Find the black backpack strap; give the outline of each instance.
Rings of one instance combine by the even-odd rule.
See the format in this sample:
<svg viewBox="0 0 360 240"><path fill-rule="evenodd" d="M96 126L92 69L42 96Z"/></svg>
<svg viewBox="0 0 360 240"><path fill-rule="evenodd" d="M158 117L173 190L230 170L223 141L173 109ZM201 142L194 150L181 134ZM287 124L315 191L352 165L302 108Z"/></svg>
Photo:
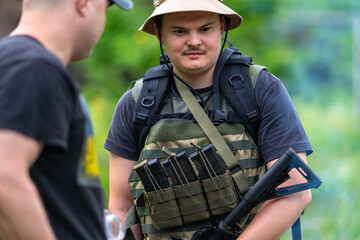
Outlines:
<svg viewBox="0 0 360 240"><path fill-rule="evenodd" d="M163 65L162 65L149 69L146 73L143 80L143 84L137 101L133 118L134 126L133 132L135 140L138 144L139 149L143 148L147 135L152 123L148 122L149 116L159 112L167 96L171 74L171 72Z"/></svg>
<svg viewBox="0 0 360 240"><path fill-rule="evenodd" d="M249 56L243 56L239 51L235 51L227 61L221 73L220 78L220 88L227 100L231 105L234 111L244 115L244 124L246 129L252 137L257 145L257 134L259 122L259 110L256 101L252 83L249 70L249 66L253 59Z"/></svg>
<svg viewBox="0 0 360 240"><path fill-rule="evenodd" d="M300 216L292 226L291 229L292 227L292 239L295 240L299 240L303 239L301 237L301 229Z"/></svg>
<svg viewBox="0 0 360 240"><path fill-rule="evenodd" d="M212 111L216 111L220 109L220 76L225 65L228 60L233 54L235 50L234 48L225 48L219 57L217 64L214 71L213 86L213 96Z"/></svg>

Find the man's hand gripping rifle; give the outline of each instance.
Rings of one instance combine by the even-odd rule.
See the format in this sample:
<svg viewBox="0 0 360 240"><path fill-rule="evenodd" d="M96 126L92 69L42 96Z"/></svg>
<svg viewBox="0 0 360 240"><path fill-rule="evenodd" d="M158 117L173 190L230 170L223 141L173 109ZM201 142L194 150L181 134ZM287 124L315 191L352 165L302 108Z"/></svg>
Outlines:
<svg viewBox="0 0 360 240"><path fill-rule="evenodd" d="M291 194L313 188L317 188L321 185L322 181L302 160L292 148L289 148L279 159L263 176L240 200L239 204L230 212L224 220L220 222L217 226L213 224L207 227L199 229L193 236L192 239L197 240L205 239L210 240L225 240L236 239L236 228L235 224L239 219L247 214L257 205L267 200ZM281 184L290 178L289 173L292 169L296 169L308 182L286 187L276 188Z"/></svg>

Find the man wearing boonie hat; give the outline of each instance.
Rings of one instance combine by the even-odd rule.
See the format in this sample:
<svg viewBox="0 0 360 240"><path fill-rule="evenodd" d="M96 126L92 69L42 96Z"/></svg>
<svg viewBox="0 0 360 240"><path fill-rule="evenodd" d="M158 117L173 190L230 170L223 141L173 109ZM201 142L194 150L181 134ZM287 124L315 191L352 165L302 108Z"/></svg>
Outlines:
<svg viewBox="0 0 360 240"><path fill-rule="evenodd" d="M217 93L221 96L221 109L215 109L216 113L231 113L231 100L215 87L214 80L217 75L216 67L222 63L218 55L223 52L222 36L242 23L242 17L218 0L154 0L155 9L149 18L145 21L140 30L156 36L159 41L162 54L162 65L151 69L146 73L144 79L137 80L135 87L125 93L118 102L104 147L110 152L110 186L109 209L127 218L127 227L131 229L137 239L191 239L196 231L201 227L207 226L209 222L222 220L224 216L217 216L214 205L219 204L221 196L215 196L216 200L210 201L210 195L204 190L205 198L200 197L192 205L186 203L187 198L198 197L201 193L185 195L179 194L176 180L181 181L187 193L197 181L183 181L180 175L184 174L173 166L165 171L169 177L169 184L173 184L174 196L166 186L167 179L158 179L162 174L161 170L152 173L151 169L159 159L165 168L168 162L183 151L190 157L198 150L195 146L205 146L210 143L208 139L197 123L198 119L192 105L200 105L210 118ZM270 168L289 147L293 148L306 163L306 155L312 153L312 148L289 96L282 82L263 68L258 76L253 90L258 107L259 121L257 135L253 137L243 130L244 125L225 118L218 120L211 119L229 145L239 163L244 170L248 183L261 177L262 167ZM285 197L267 201L238 222L238 239L278 239L288 230L311 200L311 192L308 190ZM300 182L301 176L297 173L291 173L291 178L282 185L292 185ZM184 94L184 89L189 89L200 104L190 102ZM154 112L155 105L161 109ZM201 181L205 190L204 177ZM172 171L179 175L174 178ZM167 57L163 52L163 46L166 51ZM256 163L249 163L256 158ZM198 177L203 174L199 170ZM233 76L240 76L235 72ZM204 198L207 205L203 205ZM179 162L180 166L185 163Z"/></svg>
<svg viewBox="0 0 360 240"><path fill-rule="evenodd" d="M86 105L78 86L71 77L66 67L71 62L87 58L98 41L104 29L107 8L113 3L126 11L132 8L131 0L23 0L21 21L11 34L0 41L0 193L0 239L75 240L102 240L108 238L104 226L104 199L99 177L99 168L93 143L93 137L90 119L86 110Z"/></svg>

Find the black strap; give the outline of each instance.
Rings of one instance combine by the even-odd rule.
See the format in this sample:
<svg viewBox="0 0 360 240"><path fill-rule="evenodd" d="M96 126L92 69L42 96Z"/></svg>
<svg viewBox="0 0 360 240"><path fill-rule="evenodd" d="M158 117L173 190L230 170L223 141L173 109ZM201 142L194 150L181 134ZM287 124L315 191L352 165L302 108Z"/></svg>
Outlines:
<svg viewBox="0 0 360 240"><path fill-rule="evenodd" d="M292 226L292 239L295 240L301 240L301 231L300 216Z"/></svg>
<svg viewBox="0 0 360 240"><path fill-rule="evenodd" d="M235 112L241 113L245 116L244 120L245 122L244 124L247 130L257 144L257 134L259 122L259 113L258 106L256 101L252 83L249 71L249 65L252 61L252 58L248 56L244 56L238 51L234 51L230 58L226 63L222 71L220 78L220 88L228 102L230 103Z"/></svg>
<svg viewBox="0 0 360 240"><path fill-rule="evenodd" d="M259 116L260 116L257 103L256 102L255 96L250 76L249 69L249 65L251 61L251 58L247 58L247 63L243 65L243 61L240 61L241 55L233 55L233 59L239 60L235 63L231 64L231 72L232 74L229 80L230 84L232 84L234 88L237 99L239 99L240 104L234 105L242 108L246 116L248 122L245 127L257 144L257 133L259 122ZM239 72L235 69L239 66L247 70Z"/></svg>
<svg viewBox="0 0 360 240"><path fill-rule="evenodd" d="M222 122L235 123L240 123L245 124L248 122L247 118L245 114L239 112L235 112L218 110L209 110L207 113L207 114L214 124L217 124Z"/></svg>
<svg viewBox="0 0 360 240"><path fill-rule="evenodd" d="M195 121L192 115L188 113L173 113L171 114L159 114L151 115L147 116L146 123L148 125L153 125L155 124L162 119L186 119Z"/></svg>
<svg viewBox="0 0 360 240"><path fill-rule="evenodd" d="M220 96L220 76L224 67L224 66L229 59L232 55L234 53L235 49L231 48L225 48L219 57L217 64L214 71L213 86L213 97L212 110L217 110L221 109Z"/></svg>
<svg viewBox="0 0 360 240"><path fill-rule="evenodd" d="M237 101L240 106L236 105L238 108L241 107L242 112L247 114L253 111L257 106L253 89L250 77L249 66L251 59L244 56L238 54L234 54L230 60L228 64L230 65L230 72L231 74L228 80L230 85L232 86L235 91Z"/></svg>
<svg viewBox="0 0 360 240"><path fill-rule="evenodd" d="M145 117L141 117L141 113L135 112L133 117L134 121L142 122L140 123L146 125L151 125L151 126L155 124L162 119L184 119L191 120L196 123L196 120L192 114L188 113L180 113L162 114L148 115ZM248 123L246 115L236 112L216 110L210 110L206 112L206 113L213 123L220 123L224 122L231 123L240 123L244 124Z"/></svg>
<svg viewBox="0 0 360 240"><path fill-rule="evenodd" d="M133 132L135 140L138 144L139 149L143 148L147 135L153 123L151 124L148 123L148 118L159 112L162 106L165 101L169 87L169 83L171 78L171 72L164 65L160 65L147 71L144 77L143 81L143 85L141 90L137 101L133 118L134 126Z"/></svg>

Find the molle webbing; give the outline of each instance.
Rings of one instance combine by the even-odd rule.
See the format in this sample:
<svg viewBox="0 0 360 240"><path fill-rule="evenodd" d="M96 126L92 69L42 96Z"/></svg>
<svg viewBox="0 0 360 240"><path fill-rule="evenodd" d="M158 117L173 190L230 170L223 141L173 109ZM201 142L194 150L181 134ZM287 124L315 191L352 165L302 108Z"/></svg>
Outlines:
<svg viewBox="0 0 360 240"><path fill-rule="evenodd" d="M168 156L164 153L163 153L161 149L150 149L142 152L139 159L142 161L142 160L147 159L151 159L159 157L160 158L165 158ZM252 149L254 145L250 140L238 140L240 141L230 142L227 143L231 151L235 151L238 149ZM244 163L240 163L242 168L246 168L257 167L259 166L259 160L257 159L246 159L248 160L244 160ZM175 153L180 153L184 151L185 151L187 155L189 155L194 152L195 148L192 146L188 146L190 147L170 148L169 149L169 150ZM202 145L202 147L204 146L206 145Z"/></svg>
<svg viewBox="0 0 360 240"><path fill-rule="evenodd" d="M197 150L189 143L194 143L200 146L205 146L210 143L198 124L188 120L184 120L176 121L172 119L163 119L151 128L143 150L140 157L139 161L149 160L154 158L165 159L169 157L161 150L163 146L167 148L172 152L179 153L185 150L189 155ZM266 171L263 163L252 140L248 136L245 132L244 126L238 123L234 124L222 123L216 126L219 131L234 154L237 160L245 173L246 179L251 187L261 175ZM136 204L136 211L142 225L142 230L144 234L148 234L149 239L157 239L156 235L170 230L156 230L152 222L151 213L150 209L144 198L144 192L142 184L138 175L133 171L130 176L129 181L131 188L131 192ZM171 230L176 235L184 231L195 231L201 226L208 224L210 220L183 225L177 228ZM255 212L245 217L239 224L241 227L248 223ZM187 208L182 208L183 213L192 214L195 209ZM215 208L218 203L217 199L210 204ZM204 210L205 205L199 202L199 208L194 208L199 211L200 206ZM220 183L224 186L226 185L226 180ZM227 201L224 198L222 202ZM179 194L185 194L184 192Z"/></svg>

